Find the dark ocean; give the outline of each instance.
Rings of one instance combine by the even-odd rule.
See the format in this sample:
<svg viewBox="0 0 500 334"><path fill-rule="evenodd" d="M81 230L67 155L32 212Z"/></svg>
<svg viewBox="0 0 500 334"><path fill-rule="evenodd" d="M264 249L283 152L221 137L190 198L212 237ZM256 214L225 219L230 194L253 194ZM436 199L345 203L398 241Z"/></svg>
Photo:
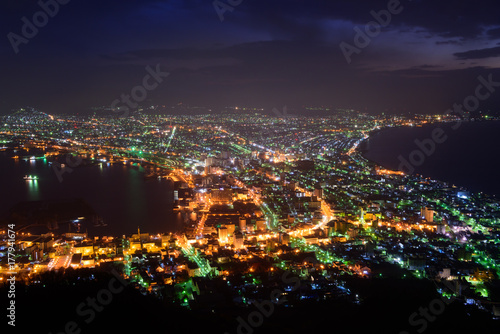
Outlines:
<svg viewBox="0 0 500 334"><path fill-rule="evenodd" d="M465 188L473 192L482 192L500 197L500 121L483 121L479 122L463 122L457 129L454 123L445 123L415 127L401 127L384 129L374 134L362 144L362 148L365 150L363 154L366 158L390 169L402 169L407 172L414 168L413 173L417 173L427 177L447 182L451 185ZM433 130L435 135L439 133L438 142L432 140ZM419 148L416 141L421 143Z"/></svg>

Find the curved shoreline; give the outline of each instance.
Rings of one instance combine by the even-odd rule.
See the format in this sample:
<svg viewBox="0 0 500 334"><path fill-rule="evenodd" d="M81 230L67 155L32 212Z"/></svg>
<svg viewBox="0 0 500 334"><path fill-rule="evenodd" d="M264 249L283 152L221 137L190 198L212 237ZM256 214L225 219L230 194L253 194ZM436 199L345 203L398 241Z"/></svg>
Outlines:
<svg viewBox="0 0 500 334"><path fill-rule="evenodd" d="M370 150L360 150L360 146L368 140L373 139L374 135L381 133L390 129L407 128L420 128L432 126L435 126L439 124L445 124L454 123L454 121L440 121L428 124L423 124L415 126L404 125L392 126L386 126L386 127L370 131L365 139L363 139L356 149L356 152L360 154L363 158L377 165L386 169L396 171L400 171L384 165L366 157L364 153ZM491 122L496 120L487 120L482 122ZM472 121L464 120L460 122L470 122ZM416 176L421 174L415 173Z"/></svg>
<svg viewBox="0 0 500 334"><path fill-rule="evenodd" d="M119 235L135 231L138 223L153 232L158 233L172 232L180 229L182 225L175 212L170 209L173 205L173 185L164 179L160 182L150 182L145 178L147 171L142 167L118 164L103 165L103 169L99 170L99 164L86 166L82 164L72 167L73 172L60 173L64 182L59 182L54 167L48 162L38 161L35 166L23 161L17 164L4 152L0 152L0 165L6 166L6 170L14 181L6 183L14 189L7 202L7 195L0 196L4 200L0 208L0 219L8 216L12 207L22 202L39 201L64 200L68 198L82 198L86 200L94 211L106 222L107 226L90 224L87 231L94 235L103 235L112 234ZM126 214L124 209L120 209L120 203L128 203L136 200L133 195L138 193L152 200L152 205L139 205L137 210L132 210L133 215ZM21 180L24 173L14 174L20 168L29 168L31 173L39 176L39 180L36 184L36 188ZM165 195L165 200L161 206L156 205L155 198ZM102 175L110 175L111 177L105 179ZM28 188L26 191L16 185ZM92 180L92 186L88 186L90 180ZM57 187L58 191L50 190Z"/></svg>
<svg viewBox="0 0 500 334"><path fill-rule="evenodd" d="M441 177L415 172L405 175L411 175L426 178L430 178L436 181L451 185L456 185L456 186L472 193L481 193L495 197L499 197L500 196L490 189L484 189L484 183L479 183L475 186L470 185L465 186L461 180L445 180ZM394 167L390 167L383 163L375 161L374 158L368 158L366 154L373 149L366 149L366 141L373 139L375 135L382 133L384 130L401 128L405 127L410 129L416 127L405 125L400 125L402 126L386 127L369 132L368 136L364 139L356 149L356 152L364 159L368 162L385 169L396 171L400 170ZM422 124L419 128L427 127L438 128L443 125L448 127L457 122L453 121L441 122L443 121L429 124ZM495 124L500 124L500 120L496 119L484 120L479 121L463 120L462 123ZM475 187L475 191L471 189ZM453 130L458 130L458 128Z"/></svg>

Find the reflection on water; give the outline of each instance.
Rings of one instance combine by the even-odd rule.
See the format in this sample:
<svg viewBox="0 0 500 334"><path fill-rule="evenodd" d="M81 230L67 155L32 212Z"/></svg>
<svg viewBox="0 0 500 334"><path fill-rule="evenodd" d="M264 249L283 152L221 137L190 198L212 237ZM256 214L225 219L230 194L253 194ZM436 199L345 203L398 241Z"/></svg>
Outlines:
<svg viewBox="0 0 500 334"><path fill-rule="evenodd" d="M30 201L36 201L40 200L40 198L38 180L27 180L26 182L28 186L28 197Z"/></svg>
<svg viewBox="0 0 500 334"><path fill-rule="evenodd" d="M171 184L165 180L144 179L144 168L138 165L110 164L106 163L84 166L73 168L71 173L65 173L61 183L50 163L44 159L30 160L31 152L26 160L22 158L28 154L22 151L15 152L0 152L0 217L16 204L23 201L74 199L80 198L87 202L108 226L89 226L89 233L96 235L112 235L119 236L136 232L139 225L144 232L155 233L174 232L182 228L182 220L173 210L173 191ZM24 180L25 175L37 176L38 180ZM19 155L19 159L13 159L13 155Z"/></svg>
<svg viewBox="0 0 500 334"><path fill-rule="evenodd" d="M143 208L147 207L147 203L145 201L146 193L145 195L144 188L145 183L139 176L142 171L143 173L142 167L140 167L139 171L135 170L130 170L130 173L134 175L134 177L127 178L126 190L127 198L127 211L129 215L139 222L144 218Z"/></svg>

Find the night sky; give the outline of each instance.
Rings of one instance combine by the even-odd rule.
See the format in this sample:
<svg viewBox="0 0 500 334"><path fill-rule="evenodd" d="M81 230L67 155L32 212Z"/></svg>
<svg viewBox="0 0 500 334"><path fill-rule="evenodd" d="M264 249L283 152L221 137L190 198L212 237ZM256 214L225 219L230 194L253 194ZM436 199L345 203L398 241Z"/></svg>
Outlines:
<svg viewBox="0 0 500 334"><path fill-rule="evenodd" d="M132 88L141 84L149 66L170 73L158 87L148 92L145 104L226 106L231 105L260 106L267 109L285 106L330 106L336 108L353 108L367 112L422 113L443 113L455 102L461 103L478 86L477 76L490 74L500 83L500 5L498 0L471 1L447 0L402 0L397 13L392 15L389 23L347 62L339 45L344 42L354 46L355 27L364 30L367 23L374 20L370 13L388 9L388 1L368 0L293 1L289 0L221 0L228 10L218 13L212 0L175 0L171 1L137 0L60 0L59 11L30 38L14 47L9 38L9 32L22 37L23 16L30 22L41 7L35 0L2 0L0 15L1 44L0 114L8 114L14 108L29 105L49 113L76 113L93 106L108 106L123 93L129 94ZM481 109L500 110L500 91L481 104Z"/></svg>

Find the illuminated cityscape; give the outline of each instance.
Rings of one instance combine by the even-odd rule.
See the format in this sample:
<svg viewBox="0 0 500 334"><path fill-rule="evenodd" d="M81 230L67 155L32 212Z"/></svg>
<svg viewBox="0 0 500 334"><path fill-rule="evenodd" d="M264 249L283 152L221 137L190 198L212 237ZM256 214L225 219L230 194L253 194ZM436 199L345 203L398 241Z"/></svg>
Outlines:
<svg viewBox="0 0 500 334"><path fill-rule="evenodd" d="M271 302L287 307L295 305L303 300L344 300L355 305L364 302L358 291L348 287L350 280L414 279L432 281L436 292L447 299L456 298L469 308L489 314L492 319L498 318L500 307L492 297L500 268L500 201L488 195L472 193L436 180L385 169L363 158L360 147L369 134L386 127L415 126L437 122L457 123L458 119L451 115L403 117L372 116L352 110L339 110L329 117L269 116L254 108L232 107L216 116L210 114L170 116L149 115L140 111L126 118L118 118L102 109L87 117L49 115L30 108L22 109L1 119L0 135L5 150L12 152L12 160L43 160L46 167L64 179L67 168L74 168L75 176L84 165L102 169L109 165L143 166L145 179L164 180L172 184L173 210L183 217L183 229L168 233L140 230L131 235L95 236L88 234L86 226L100 224L93 214L78 207L59 219L35 214L27 221L13 213L7 222L16 226L16 265L11 267L4 256L0 273L3 282L14 269L18 280L29 286L43 285L51 273L76 269L89 279L100 268L120 268L120 275L143 294L165 299L182 308L196 309L222 303L220 293L229 296L232 306L245 308L269 296L268 280L277 281L283 275L295 275L302 289L295 290L292 279L272 283L280 291ZM8 248L8 227L1 230L3 250ZM32 184L39 182L36 175L28 175L25 182ZM212 289L225 282L218 294ZM44 227L44 233L35 234L40 225Z"/></svg>
<svg viewBox="0 0 500 334"><path fill-rule="evenodd" d="M131 333L302 334L337 333L454 334L499 333L500 326L500 145L500 3L496 0L250 0L84 0L3 0L0 6L0 65L0 289L3 333L42 334Z"/></svg>

